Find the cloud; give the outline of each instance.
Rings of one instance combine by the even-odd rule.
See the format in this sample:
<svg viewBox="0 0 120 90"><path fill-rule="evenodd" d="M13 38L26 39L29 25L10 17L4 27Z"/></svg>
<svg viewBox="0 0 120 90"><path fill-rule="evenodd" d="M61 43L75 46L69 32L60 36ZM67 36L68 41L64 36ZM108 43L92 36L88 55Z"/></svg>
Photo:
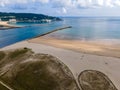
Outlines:
<svg viewBox="0 0 120 90"><path fill-rule="evenodd" d="M49 3L49 0L30 0L33 2L39 2L44 4Z"/></svg>
<svg viewBox="0 0 120 90"><path fill-rule="evenodd" d="M72 1L73 2L74 1L70 0L51 0L50 2L53 8L68 7L74 6L73 5Z"/></svg>
<svg viewBox="0 0 120 90"><path fill-rule="evenodd" d="M68 11L64 8L62 8L62 11L65 15L67 12Z"/></svg>
<svg viewBox="0 0 120 90"><path fill-rule="evenodd" d="M53 2L51 3L53 8L60 8L61 6L61 8L65 7L68 8L72 7L73 8L85 9L89 8L93 8L102 7L100 8L105 7L109 8L110 6L110 8L113 7L118 7L119 6L120 8L120 0L49 0L49 2Z"/></svg>
<svg viewBox="0 0 120 90"><path fill-rule="evenodd" d="M9 6L9 8L16 10L26 10L28 8L27 5L20 4L17 4Z"/></svg>
<svg viewBox="0 0 120 90"><path fill-rule="evenodd" d="M2 1L0 4L1 7L4 7L5 5Z"/></svg>
<svg viewBox="0 0 120 90"><path fill-rule="evenodd" d="M104 4L104 0L98 0L98 5L103 6Z"/></svg>
<svg viewBox="0 0 120 90"><path fill-rule="evenodd" d="M120 6L120 0L116 0L113 4L116 6Z"/></svg>
<svg viewBox="0 0 120 90"><path fill-rule="evenodd" d="M64 13L64 14L71 10L72 9L82 9L97 8L104 8L108 7L106 8L116 7L120 7L120 0L0 0L0 8L3 7L1 8L6 8L16 10L21 10L30 9L34 8L32 9L36 9L40 10L39 8L43 7L48 6L48 8L53 8L53 9L55 8L59 10L59 11L56 12Z"/></svg>
<svg viewBox="0 0 120 90"><path fill-rule="evenodd" d="M106 0L105 5L109 7L114 7L113 2L114 4L113 0ZM116 1L117 0L115 0L115 1Z"/></svg>

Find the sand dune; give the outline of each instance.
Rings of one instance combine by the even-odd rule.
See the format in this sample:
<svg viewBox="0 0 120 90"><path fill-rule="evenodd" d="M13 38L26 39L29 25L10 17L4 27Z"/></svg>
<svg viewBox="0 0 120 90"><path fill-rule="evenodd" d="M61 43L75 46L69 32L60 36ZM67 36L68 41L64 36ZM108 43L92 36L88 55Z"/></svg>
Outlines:
<svg viewBox="0 0 120 90"><path fill-rule="evenodd" d="M120 58L117 58L105 56L100 56L96 55L86 54L82 52L76 52L71 50L61 49L63 48L58 48L51 46L43 44L30 42L25 41L23 42L17 43L7 47L0 49L1 50L5 50L18 48L25 47L31 48L35 53L43 53L52 55L58 58L65 64L68 66L74 75L74 76L76 79L76 81L78 77L81 72L85 70L96 70L101 72L108 76L110 79L114 84L118 90L120 89L120 73L119 69L120 63Z"/></svg>

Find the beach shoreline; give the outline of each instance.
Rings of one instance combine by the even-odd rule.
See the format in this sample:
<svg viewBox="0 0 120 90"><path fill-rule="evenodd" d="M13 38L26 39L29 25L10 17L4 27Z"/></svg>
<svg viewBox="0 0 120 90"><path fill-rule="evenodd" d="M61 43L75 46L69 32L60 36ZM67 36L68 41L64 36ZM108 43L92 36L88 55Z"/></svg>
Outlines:
<svg viewBox="0 0 120 90"><path fill-rule="evenodd" d="M20 26L12 25L7 22L9 21L0 21L0 30L4 30L16 28L23 28Z"/></svg>
<svg viewBox="0 0 120 90"><path fill-rule="evenodd" d="M34 43L47 45L52 46L58 48L66 49L71 50L76 52L80 52L88 54L98 55L103 56L113 57L120 58L120 47L119 45L115 45L109 44L99 43L96 41L88 41L72 40L66 40L53 38L48 36L43 36L45 37L32 38L34 39L26 40L30 43Z"/></svg>
<svg viewBox="0 0 120 90"><path fill-rule="evenodd" d="M38 62L34 62L37 63L31 66L31 59L29 58L24 59L22 56L26 57L27 55L22 53L18 58L18 61L16 58L10 59L10 56L9 51L16 50L20 51L18 50L22 48L31 50L35 57L40 54L44 54L54 56L55 58L60 60L60 62L64 64L69 68L73 75L78 86L80 85L79 83L79 79L82 72L87 71L97 71L102 73L106 75L115 86L118 90L120 90L120 38L119 34L120 32L119 19L110 17L108 18L80 18L72 17L74 18L65 18L64 17L63 22L56 23L40 24L29 24L25 23L21 24L17 23L16 24L12 24L8 22L0 21L1 39L1 47L3 46L5 47L1 48L0 47L0 52L6 51L5 55L8 55L7 58L2 57L1 64L3 67L1 71L3 71L2 76L5 72L6 73L11 77L14 79L15 78L10 75L9 75L8 70L14 75L16 80L17 73L16 75L16 73L18 66L21 62L21 60L24 65L20 66L20 71L24 69L28 69L28 65L30 65L30 69L32 69L32 67L34 71L24 72L22 77L23 77L23 81L25 79L23 76L26 74L28 78L32 74L35 76L38 71L41 72L41 67L39 66L43 66L37 64ZM47 68L51 70L56 75L63 75L61 74L57 74L54 70L54 69L58 70L57 66L52 68L55 68L53 69L48 66ZM32 58L32 62L36 61L36 58ZM90 86L87 82L83 80L86 85L85 86L86 88L87 84ZM20 29L13 30L13 29L17 28L21 28L23 27L24 29ZM12 56L16 56L16 51ZM45 59L46 61L46 57L42 57L44 61ZM37 67L39 67L39 68L35 68L34 69L34 65ZM92 80L90 77L89 81L91 82ZM0 83L4 86L5 86L4 83ZM116 39L115 41L113 40L113 41L110 39ZM29 57L33 56L32 55L28 55L28 56ZM11 67L14 63L15 66ZM19 19L23 21L25 20L23 19ZM43 27L39 27L39 26L43 25ZM93 80L97 81L96 77L95 79ZM20 20L18 19L16 17L16 20ZM31 20L34 21L35 18ZM28 28L24 28L25 27L29 27ZM51 73L47 73L48 75ZM8 62L5 64L3 63ZM3 56L2 53L1 56ZM32 78L34 78L33 75ZM66 77L65 80L67 80ZM21 78L20 81L22 81ZM29 80L32 81L32 79ZM48 79L43 80L44 81ZM10 44L13 43L15 44ZM25 63L27 62L28 64ZM43 64L44 67L44 62ZM60 68L60 63L59 66ZM14 68L16 69L11 69ZM94 81L92 82L95 83ZM98 84L100 83L99 81ZM101 87L103 86L102 84Z"/></svg>
<svg viewBox="0 0 120 90"><path fill-rule="evenodd" d="M66 65L67 65L72 72L76 80L78 79L79 74L85 70L96 70L101 72L107 75L114 84L118 89L119 90L120 88L119 84L120 82L120 76L119 78L120 74L119 69L120 62L120 58L117 58L109 56L102 55L100 56L96 54L92 54L80 52L77 52L73 50L68 50L63 48L59 48L46 44L33 42L27 41L24 41L14 44L11 45L0 49L0 51L5 50L15 49L20 48L26 47L31 49L36 53L43 53L47 54L52 55L58 58Z"/></svg>
<svg viewBox="0 0 120 90"><path fill-rule="evenodd" d="M65 65L67 65L73 74L76 80L77 81L80 73L86 70L96 70L101 72L108 76L113 83L117 88L119 90L120 88L119 84L120 82L120 74L119 70L120 62L120 47L119 45L115 46L110 44L105 44L91 41L91 42L86 41L70 40L66 40L54 38L51 37L51 34L45 34L45 35L34 38L20 42L10 45L0 49L0 51L6 50L15 49L26 47L31 49L36 53L42 53L51 55L56 57L62 61Z"/></svg>

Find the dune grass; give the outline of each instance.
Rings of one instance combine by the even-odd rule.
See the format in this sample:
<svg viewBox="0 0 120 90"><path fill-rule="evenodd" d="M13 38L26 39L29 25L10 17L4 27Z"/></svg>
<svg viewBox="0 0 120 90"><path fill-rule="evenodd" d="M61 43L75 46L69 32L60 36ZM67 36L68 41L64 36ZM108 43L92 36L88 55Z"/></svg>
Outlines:
<svg viewBox="0 0 120 90"><path fill-rule="evenodd" d="M86 70L82 72L79 76L79 82L82 89L83 90L117 90L113 83L112 82L106 75L101 72L93 70Z"/></svg>
<svg viewBox="0 0 120 90"><path fill-rule="evenodd" d="M59 62L61 61L56 58L56 57L46 54L36 54L31 51L31 49L26 48L22 48L20 49L5 51L6 55L6 57L5 59L0 61L0 70L1 70L0 74L2 74L2 76L0 76L1 80L5 82L8 85L15 90L79 90L77 85L71 72L67 66ZM1 86L0 86L1 88L5 88ZM4 89L0 89L1 90L6 90ZM5 71L7 72L4 72Z"/></svg>
<svg viewBox="0 0 120 90"><path fill-rule="evenodd" d="M57 78L56 80L53 75L50 75L50 72L46 69L46 65L48 65L44 62L38 62L36 63L32 63L26 66L23 65L22 69L23 68L25 69L18 71L16 76L14 77L12 82L14 82L10 84L15 86L13 86L13 87L18 90L55 90L55 89L58 85L57 80L56 82Z"/></svg>
<svg viewBox="0 0 120 90"><path fill-rule="evenodd" d="M23 49L18 50L20 49L18 49L10 53L9 57L12 59L24 54L30 50L31 49L25 48Z"/></svg>
<svg viewBox="0 0 120 90"><path fill-rule="evenodd" d="M6 54L2 51L0 51L0 60L2 60L5 56Z"/></svg>
<svg viewBox="0 0 120 90"><path fill-rule="evenodd" d="M0 90L10 90L8 89L2 85L0 83Z"/></svg>

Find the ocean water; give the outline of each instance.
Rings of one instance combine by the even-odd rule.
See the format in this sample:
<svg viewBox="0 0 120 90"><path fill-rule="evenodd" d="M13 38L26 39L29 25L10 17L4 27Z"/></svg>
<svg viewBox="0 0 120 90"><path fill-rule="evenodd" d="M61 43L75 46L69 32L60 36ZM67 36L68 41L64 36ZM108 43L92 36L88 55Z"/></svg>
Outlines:
<svg viewBox="0 0 120 90"><path fill-rule="evenodd" d="M36 24L32 25L32 24L19 23L16 25L20 25L29 26L31 27L20 28L5 30L0 30L0 48L4 47L11 44L21 41L32 38L39 35L46 33L46 32L54 30L54 29L66 26L72 26L72 28L67 29L59 31L54 33L53 37L61 39L78 40L87 40L85 41L94 40L111 40L109 41L115 40L119 41L120 39L120 19L118 16L117 18L113 17L105 18L107 17L95 18L91 18L72 17L68 18L63 18L62 17L63 21L49 23L43 24Z"/></svg>
<svg viewBox="0 0 120 90"><path fill-rule="evenodd" d="M28 26L29 27L21 28L12 29L4 30L0 30L0 48L7 46L14 43L29 39L43 34L49 31L51 31L57 28L62 27L59 23L61 22L52 22L54 23L39 24L34 25L36 24L31 25L33 24L24 24L24 26ZM21 26L23 24L16 24Z"/></svg>
<svg viewBox="0 0 120 90"><path fill-rule="evenodd" d="M66 30L60 31L55 33L57 37L63 39L61 38L66 39L73 39L77 40L75 39L82 40L89 40L104 39L120 39L120 18L64 18L63 24L69 25L73 27L71 28Z"/></svg>

